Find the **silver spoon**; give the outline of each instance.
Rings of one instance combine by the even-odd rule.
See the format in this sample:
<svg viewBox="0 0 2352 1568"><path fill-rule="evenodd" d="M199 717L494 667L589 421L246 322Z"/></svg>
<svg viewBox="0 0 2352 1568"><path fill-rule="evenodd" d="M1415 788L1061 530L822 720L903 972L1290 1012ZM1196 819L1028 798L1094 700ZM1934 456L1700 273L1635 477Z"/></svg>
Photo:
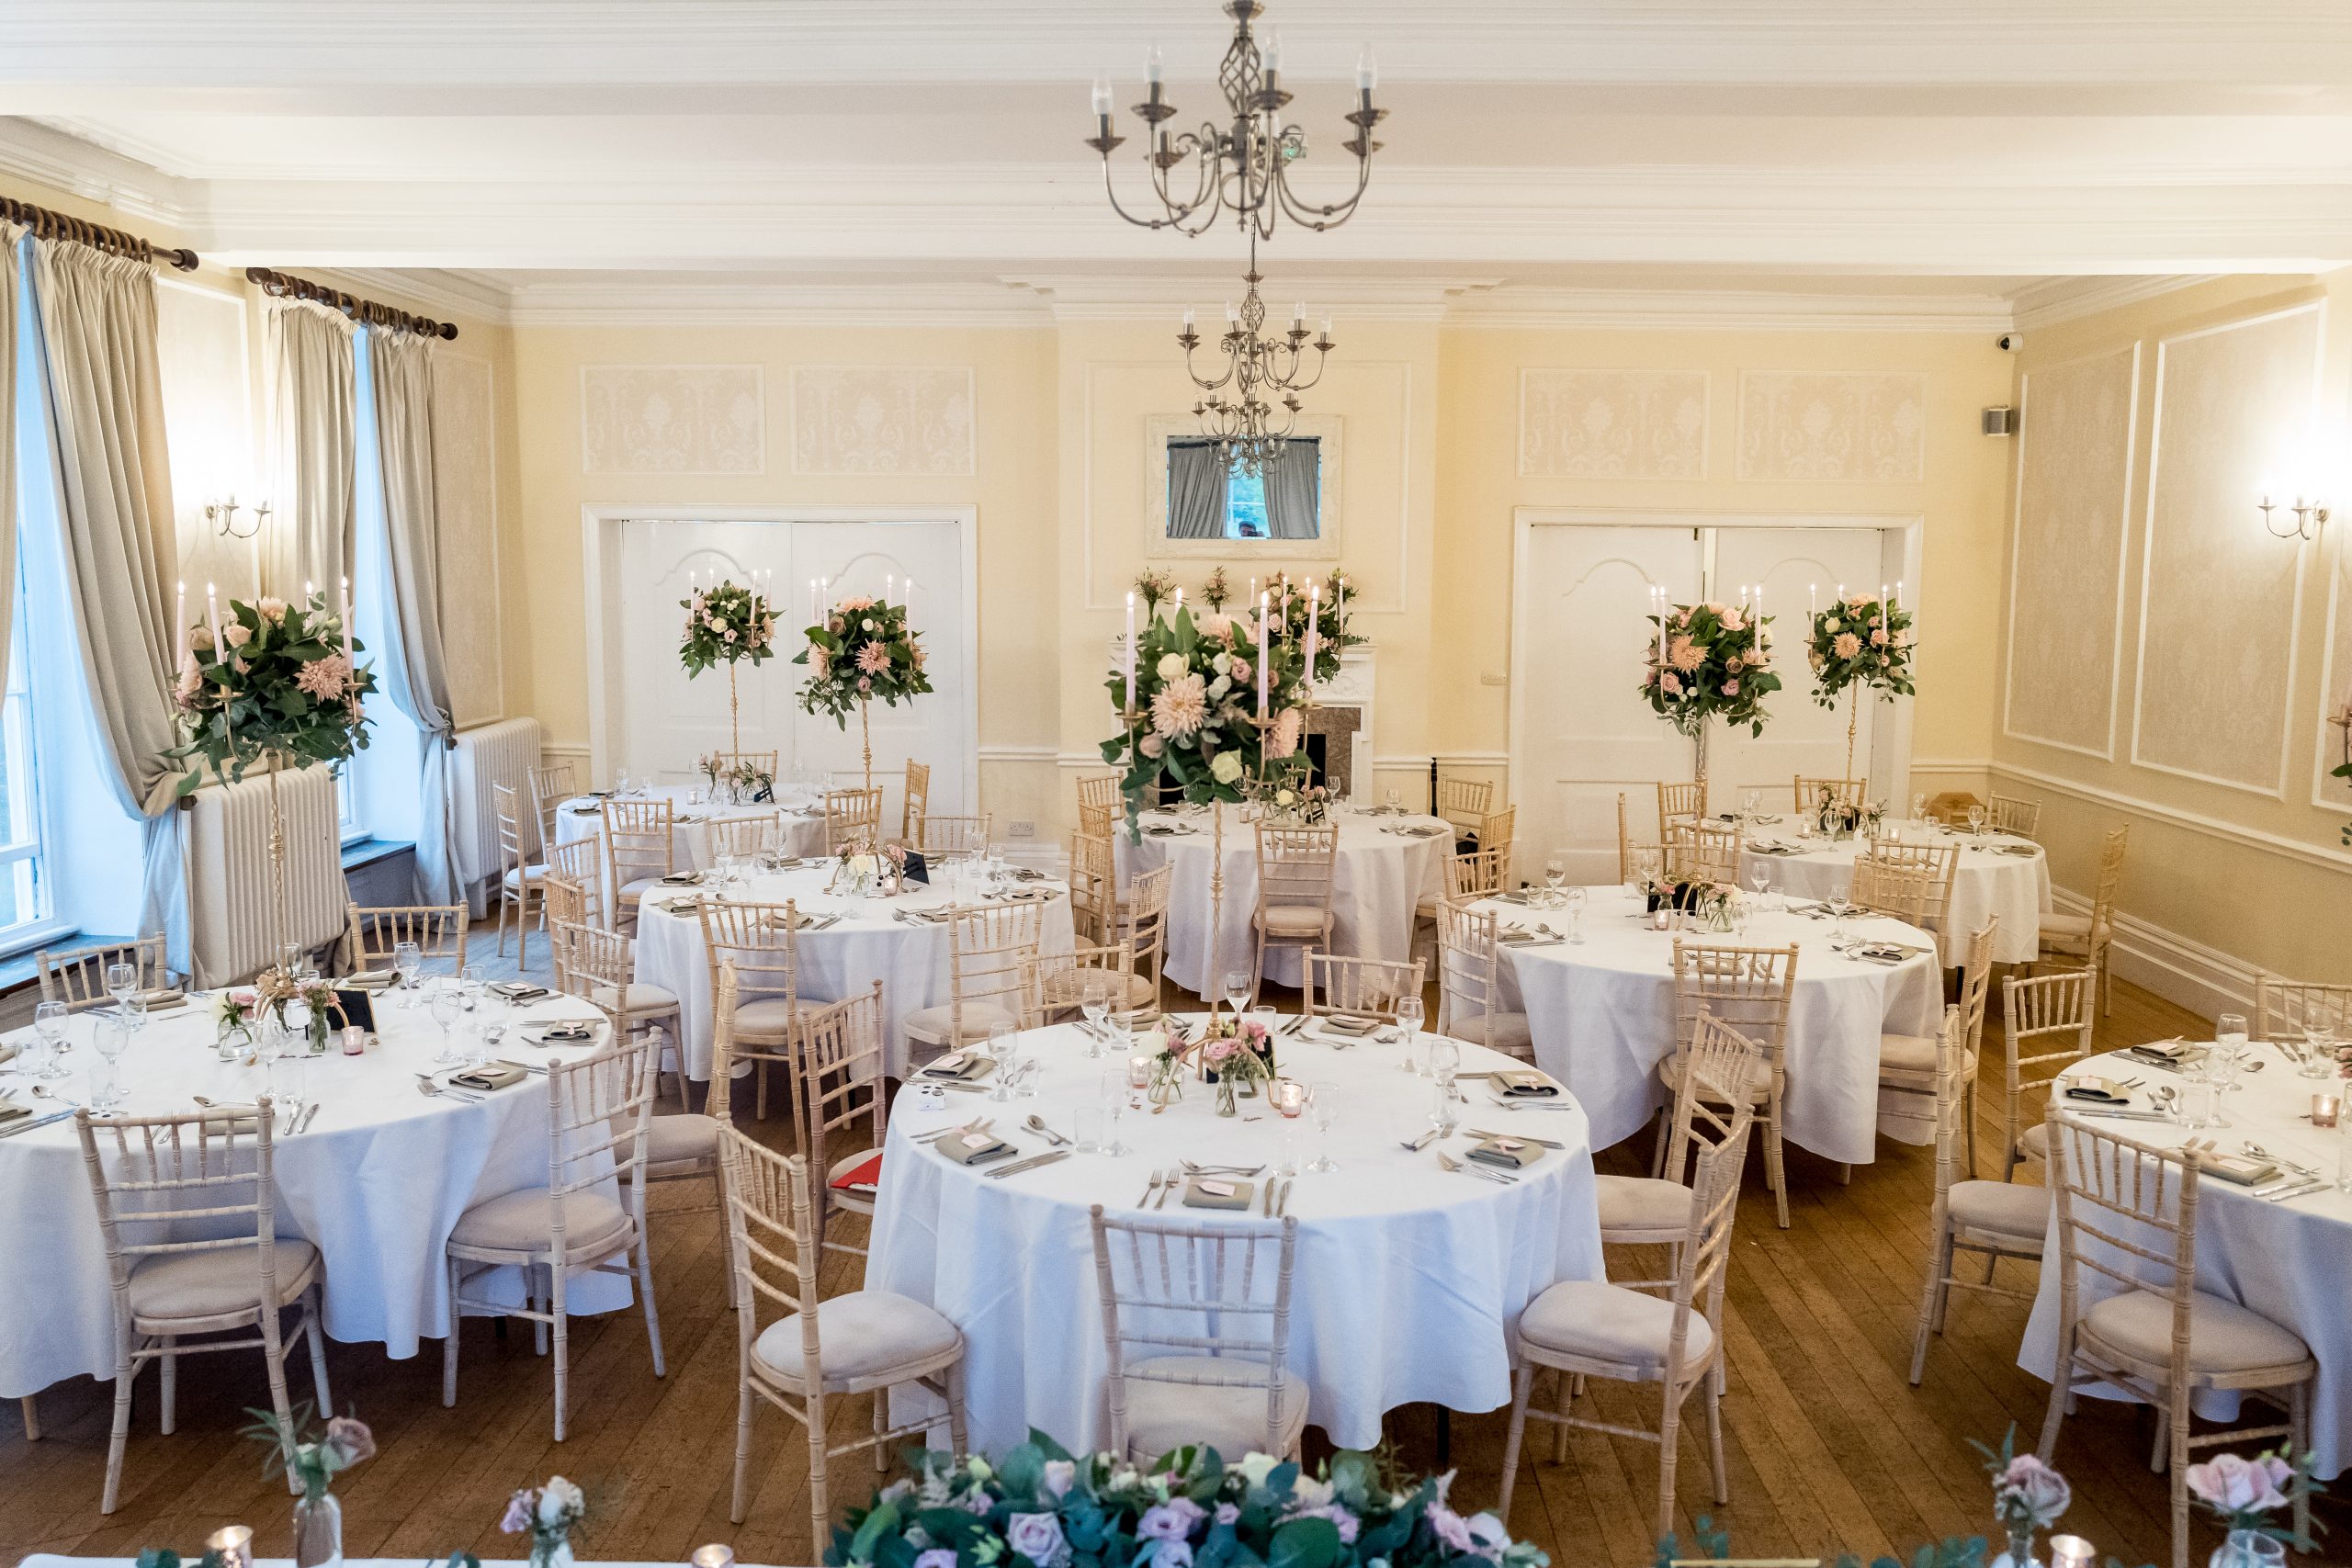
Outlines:
<svg viewBox="0 0 2352 1568"><path fill-rule="evenodd" d="M1026 1120L1025 1124L1031 1131L1035 1132L1046 1137L1057 1147L1070 1146L1072 1140L1053 1129L1045 1122L1041 1115L1032 1114Z"/></svg>
<svg viewBox="0 0 2352 1568"><path fill-rule="evenodd" d="M2299 1163L2271 1153L2255 1141L2249 1139L2242 1142L2242 1151L2251 1156L2270 1161L2288 1169L2308 1177L2317 1177L2319 1173L2314 1168Z"/></svg>

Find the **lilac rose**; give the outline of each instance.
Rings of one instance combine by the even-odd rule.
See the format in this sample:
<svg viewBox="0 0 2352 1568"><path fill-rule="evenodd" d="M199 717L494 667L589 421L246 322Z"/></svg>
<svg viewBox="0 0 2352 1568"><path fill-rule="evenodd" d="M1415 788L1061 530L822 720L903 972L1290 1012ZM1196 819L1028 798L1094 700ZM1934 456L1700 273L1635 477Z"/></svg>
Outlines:
<svg viewBox="0 0 2352 1568"><path fill-rule="evenodd" d="M1139 1538L1167 1541L1185 1541L1194 1526L1208 1517L1205 1510L1187 1497L1179 1496L1147 1510L1138 1522L1136 1532Z"/></svg>
<svg viewBox="0 0 2352 1568"><path fill-rule="evenodd" d="M1426 1507L1426 1517L1439 1540L1457 1553L1470 1553L1476 1550L1476 1543L1467 1522L1458 1514L1438 1503L1432 1502Z"/></svg>
<svg viewBox="0 0 2352 1568"><path fill-rule="evenodd" d="M1219 1526L1231 1526L1238 1520L1239 1512L1238 1506L1228 1502L1221 1502L1216 1505L1214 1516L1214 1523Z"/></svg>
<svg viewBox="0 0 2352 1568"><path fill-rule="evenodd" d="M1182 1540L1160 1540L1155 1546L1152 1559L1155 1568L1193 1568L1193 1551L1189 1543Z"/></svg>
<svg viewBox="0 0 2352 1568"><path fill-rule="evenodd" d="M1322 1518L1329 1521L1334 1527L1343 1545L1352 1545L1356 1540L1360 1528L1359 1520L1343 1506L1335 1503L1327 1503L1294 1510L1286 1518Z"/></svg>
<svg viewBox="0 0 2352 1568"><path fill-rule="evenodd" d="M956 1554L953 1550L943 1548L932 1548L918 1554L914 1561L913 1568L956 1568Z"/></svg>
<svg viewBox="0 0 2352 1568"><path fill-rule="evenodd" d="M2071 1505L2071 1487L2063 1475L2030 1453L2016 1456L1995 1479L1996 1506L2006 1515L2012 1510L2022 1514L2039 1528L2048 1529Z"/></svg>
<svg viewBox="0 0 2352 1568"><path fill-rule="evenodd" d="M2266 1511L2284 1506L2290 1500L2282 1488L2290 1483L2294 1471L2277 1455L2266 1454L2251 1461L2225 1453L2210 1461L2188 1467L2183 1476L2188 1488L2214 1508L2233 1513Z"/></svg>
<svg viewBox="0 0 2352 1568"><path fill-rule="evenodd" d="M1066 1460L1047 1461L1043 1467L1042 1485L1046 1494L1057 1499L1065 1495L1075 1483L1077 1469L1075 1461Z"/></svg>
<svg viewBox="0 0 2352 1568"><path fill-rule="evenodd" d="M1026 1558L1039 1568L1063 1568L1069 1559L1070 1551L1057 1516L1052 1513L1012 1514L1007 1522L1006 1541L1013 1551Z"/></svg>

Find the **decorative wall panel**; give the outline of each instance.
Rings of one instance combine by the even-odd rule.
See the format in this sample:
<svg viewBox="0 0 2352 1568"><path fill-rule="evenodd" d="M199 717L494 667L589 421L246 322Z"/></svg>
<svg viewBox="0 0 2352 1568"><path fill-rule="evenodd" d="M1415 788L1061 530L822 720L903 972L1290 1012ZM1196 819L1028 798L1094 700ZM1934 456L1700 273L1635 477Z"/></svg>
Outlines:
<svg viewBox="0 0 2352 1568"><path fill-rule="evenodd" d="M2031 372L2024 378L2008 632L2006 733L2111 759L2120 665L2123 553L2130 506L2139 355L2136 345Z"/></svg>
<svg viewBox="0 0 2352 1568"><path fill-rule="evenodd" d="M2330 581L2327 647L2324 667L2312 802L2335 812L2352 812L2352 781L2332 777L2332 769L2346 761L2345 722L2352 719L2352 558L2340 552Z"/></svg>
<svg viewBox="0 0 2352 1568"><path fill-rule="evenodd" d="M974 419L975 380L970 367L911 366L796 366L792 372L792 468L796 473L824 475L888 474L964 476L975 472Z"/></svg>
<svg viewBox="0 0 2352 1568"><path fill-rule="evenodd" d="M1748 372L1740 378L1739 479L1848 482L1918 481L1924 478L1927 378L1918 374Z"/></svg>
<svg viewBox="0 0 2352 1568"><path fill-rule="evenodd" d="M2315 389L2321 315L2312 306L2164 340L2159 344L2133 750L2134 762L2267 795L2282 794L2302 549L2267 533L2254 504L2290 444L2309 426Z"/></svg>
<svg viewBox="0 0 2352 1568"><path fill-rule="evenodd" d="M1708 376L1703 372L1530 368L1521 372L1519 468L1521 476L1590 479L1700 479L1705 476L1709 405Z"/></svg>
<svg viewBox="0 0 2352 1568"><path fill-rule="evenodd" d="M638 365L588 365L582 371L582 465L586 474L756 474L765 471L763 368L755 365L682 366Z"/></svg>
<svg viewBox="0 0 2352 1568"><path fill-rule="evenodd" d="M495 407L491 363L444 350L433 355L434 446L443 628L453 716L460 729L503 717L503 703L496 507Z"/></svg>
<svg viewBox="0 0 2352 1568"><path fill-rule="evenodd" d="M243 507L265 500L257 481L247 355L246 319L243 298L163 278L157 290L158 366L167 428L174 509L178 547L178 578L193 581L216 581L243 599L254 592L251 547L246 541L223 538L204 520L203 505L234 495Z"/></svg>

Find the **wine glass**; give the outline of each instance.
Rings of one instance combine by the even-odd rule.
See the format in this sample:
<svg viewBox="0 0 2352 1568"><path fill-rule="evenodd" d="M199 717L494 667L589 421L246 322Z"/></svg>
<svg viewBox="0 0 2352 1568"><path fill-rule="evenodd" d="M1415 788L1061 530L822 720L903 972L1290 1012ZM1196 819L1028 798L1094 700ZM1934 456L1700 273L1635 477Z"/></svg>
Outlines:
<svg viewBox="0 0 2352 1568"><path fill-rule="evenodd" d="M1550 900L1554 907L1558 907L1566 876L1566 865L1564 855L1555 850L1547 858L1544 866L1544 874Z"/></svg>
<svg viewBox="0 0 2352 1568"><path fill-rule="evenodd" d="M1223 979L1222 997L1238 1019L1249 1004L1253 989L1250 975L1241 971L1233 971L1226 974Z"/></svg>
<svg viewBox="0 0 2352 1568"><path fill-rule="evenodd" d="M1771 879L1770 868L1760 862L1749 871L1749 885L1755 894L1758 909L1762 909Z"/></svg>
<svg viewBox="0 0 2352 1568"><path fill-rule="evenodd" d="M109 1113L123 1104L128 1097L120 1082L119 1061L130 1042L131 1032L120 1016L97 1018L95 1024L94 1042L100 1065L91 1074L91 1109Z"/></svg>
<svg viewBox="0 0 2352 1568"><path fill-rule="evenodd" d="M1588 891L1582 886L1568 888L1565 896L1569 944L1583 945L1582 925L1588 900Z"/></svg>
<svg viewBox="0 0 2352 1568"><path fill-rule="evenodd" d="M442 1049L434 1060L436 1066L460 1066L462 1059L455 1045L452 1031L463 1010L459 983L454 978L445 976L439 978L426 989L426 1004L431 1020L441 1029Z"/></svg>
<svg viewBox="0 0 2352 1568"><path fill-rule="evenodd" d="M1329 1155L1329 1134L1338 1118L1340 1106L1340 1096L1337 1086L1329 1080L1321 1080L1309 1085L1309 1100L1311 1114L1319 1135L1319 1145L1317 1156L1304 1168L1317 1174L1336 1172L1340 1167Z"/></svg>
<svg viewBox="0 0 2352 1568"><path fill-rule="evenodd" d="M401 994L397 1006L404 1010L414 1007L413 994L422 967L422 953L420 944L411 940L396 942L394 950L394 964Z"/></svg>
<svg viewBox="0 0 2352 1568"><path fill-rule="evenodd" d="M1397 998L1394 1009L1401 1032L1404 1046L1400 1066L1404 1072L1418 1074L1417 1043L1425 1018L1425 1003L1419 995L1407 995Z"/></svg>
<svg viewBox="0 0 2352 1568"><path fill-rule="evenodd" d="M1083 977L1081 994L1081 1010L1085 1022L1088 1043L1086 1055L1089 1059L1099 1059L1102 1054L1103 1044L1108 1036L1107 1021L1110 997L1108 976L1099 974L1090 974Z"/></svg>
<svg viewBox="0 0 2352 1568"><path fill-rule="evenodd" d="M68 1076L61 1060L70 1011L65 1002L50 1001L36 1004L33 1021L36 1035L42 1046L42 1061L33 1077L41 1080L54 1080Z"/></svg>
<svg viewBox="0 0 2352 1568"><path fill-rule="evenodd" d="M1125 1066L1121 1065L1103 1071L1100 1080L1100 1100L1105 1115L1106 1135L1101 1153L1109 1157L1118 1157L1131 1152L1121 1140L1119 1131L1122 1114L1126 1107L1130 1094Z"/></svg>
<svg viewBox="0 0 2352 1568"><path fill-rule="evenodd" d="M1981 805L1973 803L1968 807L1966 816L1972 836L1982 836L1986 815L1985 808Z"/></svg>
<svg viewBox="0 0 2352 1568"><path fill-rule="evenodd" d="M2222 1066L2226 1078L2234 1083L2237 1066L2248 1050L2248 1029L2245 1015L2222 1012L2216 1020L2216 1041L2213 1054Z"/></svg>
<svg viewBox="0 0 2352 1568"><path fill-rule="evenodd" d="M1393 815L1402 814L1400 791L1393 786L1385 790L1384 795L1384 804L1386 814Z"/></svg>
<svg viewBox="0 0 2352 1568"><path fill-rule="evenodd" d="M1450 1095L1459 1070L1461 1059L1460 1043L1450 1035L1432 1036L1429 1050L1430 1075L1436 1083Z"/></svg>
<svg viewBox="0 0 2352 1568"><path fill-rule="evenodd" d="M105 985L120 1008L127 1007L129 1000L139 990L139 971L135 965L124 962L107 965L105 974Z"/></svg>
<svg viewBox="0 0 2352 1568"><path fill-rule="evenodd" d="M1910 816L1912 820L1917 823L1924 829L1927 825L1927 810L1928 797L1923 791L1912 794L1910 805Z"/></svg>
<svg viewBox="0 0 2352 1568"><path fill-rule="evenodd" d="M1742 796L1742 815L1746 820L1752 823L1759 816L1761 801L1761 791L1751 786L1744 791Z"/></svg>
<svg viewBox="0 0 2352 1568"><path fill-rule="evenodd" d="M989 1026L987 1039L988 1054L996 1066L996 1084L989 1097L992 1100L1002 1102L1013 1099L1012 1079L1019 1059L1019 1046L1013 1024L1006 1021L996 1021Z"/></svg>
<svg viewBox="0 0 2352 1568"><path fill-rule="evenodd" d="M2335 1027L2333 1016L2325 1003L2315 998L2307 1008L2302 1026L2306 1045L2306 1053L2301 1076L2315 1079L2333 1077L2335 1072Z"/></svg>

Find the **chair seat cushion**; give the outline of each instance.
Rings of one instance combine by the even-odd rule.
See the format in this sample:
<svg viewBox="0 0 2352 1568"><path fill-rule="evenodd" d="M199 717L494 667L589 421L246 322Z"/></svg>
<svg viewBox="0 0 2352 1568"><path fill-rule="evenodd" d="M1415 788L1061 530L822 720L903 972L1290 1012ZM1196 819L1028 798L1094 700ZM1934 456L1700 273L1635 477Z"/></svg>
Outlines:
<svg viewBox="0 0 2352 1568"><path fill-rule="evenodd" d="M806 1011L781 996L763 996L740 1003L734 1015L738 1035L757 1036L780 1041L789 1034L796 1014Z"/></svg>
<svg viewBox="0 0 2352 1568"><path fill-rule="evenodd" d="M1661 1372L1668 1351L1675 1307L1668 1300L1602 1281L1571 1280L1553 1284L1528 1305L1521 1318L1519 1336L1522 1342L1544 1349ZM1702 1314L1691 1311L1684 1345L1684 1366L1699 1363L1712 1353L1715 1334Z"/></svg>
<svg viewBox="0 0 2352 1568"><path fill-rule="evenodd" d="M2037 1254L2046 1235L2050 1211L2050 1193L2046 1188L1985 1179L1973 1179L1955 1182L1949 1192L1951 1224L1956 1228L2009 1239L2020 1245L2013 1250L2023 1250L2028 1244Z"/></svg>
<svg viewBox="0 0 2352 1568"><path fill-rule="evenodd" d="M514 888L527 885L536 886L545 879L548 872L548 866L543 863L533 863L515 868L511 868L505 873L503 881L507 887Z"/></svg>
<svg viewBox="0 0 2352 1568"><path fill-rule="evenodd" d="M1770 1089L1770 1065L1759 1058L1753 1065L1750 1070L1749 1093L1751 1102L1759 1106L1768 1102ZM1662 1059L1658 1072L1663 1082L1670 1089L1679 1086L1683 1058L1679 1053ZM1712 1102L1720 1102L1719 1097L1710 1094L1706 1096Z"/></svg>
<svg viewBox="0 0 2352 1568"><path fill-rule="evenodd" d="M1327 912L1321 906L1294 906L1262 908L1253 912L1253 923L1271 936L1295 938L1322 936L1330 919Z"/></svg>
<svg viewBox="0 0 2352 1568"><path fill-rule="evenodd" d="M649 1122L646 1156L650 1165L655 1168L673 1163L714 1160L718 1155L719 1124L717 1120L704 1113L684 1112L653 1115Z"/></svg>
<svg viewBox="0 0 2352 1568"><path fill-rule="evenodd" d="M1532 1033L1529 1015L1519 1012L1498 1012L1489 1024L1484 1013L1455 1013L1449 1018L1444 1032L1451 1038L1485 1043L1491 1048L1510 1054L1524 1055L1532 1049Z"/></svg>
<svg viewBox="0 0 2352 1568"><path fill-rule="evenodd" d="M660 889L663 885L663 880L657 875L632 879L622 884L618 891L618 897L625 902L634 902L649 893Z"/></svg>
<svg viewBox="0 0 2352 1568"><path fill-rule="evenodd" d="M1928 1092L1934 1092L1939 1043L1938 1037L1892 1033L1881 1035L1880 1081ZM1963 1081L1974 1079L1979 1059L1974 1051L1964 1051L1961 1075Z"/></svg>
<svg viewBox="0 0 2352 1568"><path fill-rule="evenodd" d="M1611 1233L1631 1232L1662 1235L1686 1234L1690 1215L1693 1190L1682 1184L1663 1179L1602 1174L1596 1179L1600 1222L1604 1240L1613 1239Z"/></svg>
<svg viewBox="0 0 2352 1568"><path fill-rule="evenodd" d="M546 1188L530 1188L511 1192L473 1206L463 1214L451 1233L451 1246L497 1251L551 1253L552 1197ZM564 1200L568 1257L574 1259L607 1257L628 1241L631 1225L627 1213L614 1200L591 1192L571 1192Z"/></svg>
<svg viewBox="0 0 2352 1568"><path fill-rule="evenodd" d="M2018 1139L2018 1150L2028 1157L2038 1159L2047 1159L2050 1132L2047 1122L2036 1122L2023 1128Z"/></svg>
<svg viewBox="0 0 2352 1568"><path fill-rule="evenodd" d="M2190 1294L2188 1364L2192 1371L2209 1373L2242 1372L2271 1367L2291 1369L2309 1360L2309 1348L2295 1333L2239 1304L2200 1291ZM2170 1359L2173 1327L2172 1306L2168 1297L2146 1291L2135 1291L2101 1300L2082 1315L2082 1328L2101 1342L2139 1360L2162 1364Z"/></svg>
<svg viewBox="0 0 2352 1568"><path fill-rule="evenodd" d="M675 1010L678 1006L678 998L666 988L643 983L632 983L624 987L603 985L593 987L589 998L594 1005L605 1010L641 1015Z"/></svg>
<svg viewBox="0 0 2352 1568"><path fill-rule="evenodd" d="M827 1387L872 1386L922 1372L959 1349L963 1340L955 1324L927 1305L893 1292L857 1291L825 1300L818 1303L819 1357ZM753 1371L775 1386L797 1391L804 1386L803 1326L799 1313L780 1316L756 1337L750 1352Z"/></svg>
<svg viewBox="0 0 2352 1568"><path fill-rule="evenodd" d="M198 1319L256 1311L260 1304L259 1244L249 1240L237 1246L204 1251L151 1256L135 1266L129 1281L129 1303L133 1316L142 1319ZM321 1259L310 1241L279 1238L273 1247L279 1305L299 1296L315 1279Z"/></svg>
<svg viewBox="0 0 2352 1568"><path fill-rule="evenodd" d="M1266 1369L1262 1364L1233 1358L1164 1356L1131 1362L1126 1369L1129 1452L1155 1458L1188 1444L1204 1444L1234 1455L1268 1451ZM1308 1393L1302 1381L1286 1370L1282 1375L1277 1410L1279 1430L1272 1452L1285 1452L1305 1427Z"/></svg>
<svg viewBox="0 0 2352 1568"><path fill-rule="evenodd" d="M2091 921L2088 916L2048 911L2040 916L2040 930L2041 940L2046 942L2056 939L2079 944L2086 942L2090 933Z"/></svg>
<svg viewBox="0 0 2352 1568"><path fill-rule="evenodd" d="M904 1027L909 1038L926 1043L946 1044L955 1027L954 1010L948 1004L917 1010L905 1017ZM975 1001L963 1005L961 1034L956 1044L985 1040L991 1026L1000 1022L1018 1028L1018 1020L1007 1009L989 1001Z"/></svg>

